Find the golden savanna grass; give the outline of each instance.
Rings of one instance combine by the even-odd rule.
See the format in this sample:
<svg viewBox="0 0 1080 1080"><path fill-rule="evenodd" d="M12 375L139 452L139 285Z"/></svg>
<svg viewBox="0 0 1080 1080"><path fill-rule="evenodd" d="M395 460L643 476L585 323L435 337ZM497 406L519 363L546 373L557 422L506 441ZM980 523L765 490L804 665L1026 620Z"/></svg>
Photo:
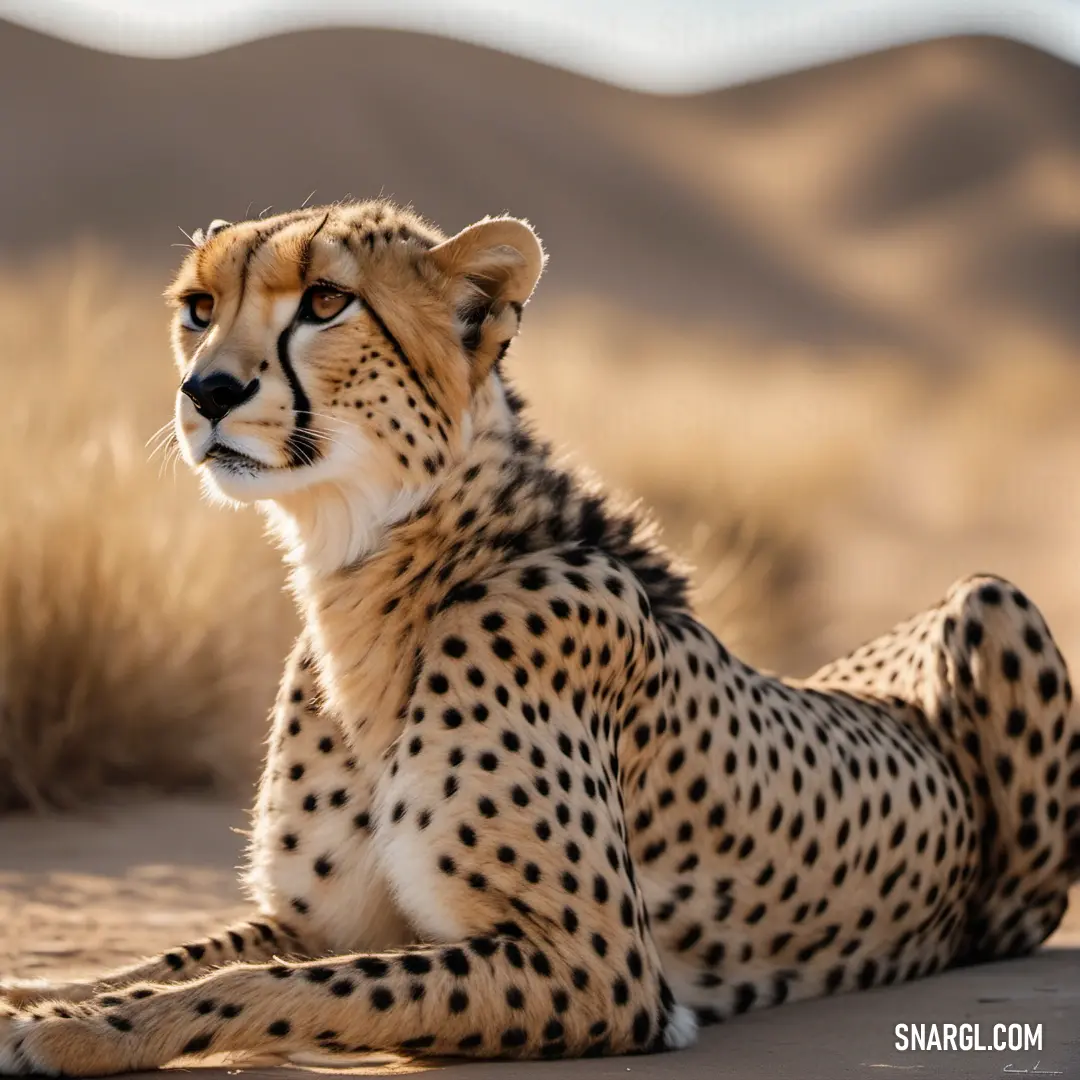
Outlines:
<svg viewBox="0 0 1080 1080"><path fill-rule="evenodd" d="M935 598L958 574L988 568L1012 575L1042 603L1068 650L1080 640L1080 574L1072 566L1080 535L1080 496L1071 481L1080 450L1074 425L1080 378L1037 339L1005 343L976 370L942 377L898 355L762 354L710 331L652 324L590 303L552 304L528 320L510 365L542 428L622 492L641 497L656 510L672 546L696 565L700 609L708 623L749 660L799 674ZM122 789L206 787L245 796L262 751L266 715L296 618L282 587L283 572L254 512L231 512L205 505L188 470L153 451L153 435L169 418L175 386L158 280L130 272L104 250L83 248L26 270L0 273L0 492L0 809L76 805Z"/></svg>

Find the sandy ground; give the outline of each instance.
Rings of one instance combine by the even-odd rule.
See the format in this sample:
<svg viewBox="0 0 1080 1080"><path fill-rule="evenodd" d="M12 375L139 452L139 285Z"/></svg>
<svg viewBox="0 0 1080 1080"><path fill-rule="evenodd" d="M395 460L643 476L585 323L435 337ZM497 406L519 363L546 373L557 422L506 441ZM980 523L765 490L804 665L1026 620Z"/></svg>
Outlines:
<svg viewBox="0 0 1080 1080"><path fill-rule="evenodd" d="M1080 1061L1080 891L1066 919L1048 947L1030 959L951 972L901 987L769 1010L705 1032L693 1049L674 1055L554 1064L472 1063L416 1063L395 1058L351 1063L348 1073L384 1075L437 1069L449 1075L498 1078L531 1074L572 1078L657 1077L797 1078L807 1080L887 1076L896 1071L926 1076L987 1078L1010 1071L1038 1069L1076 1075ZM246 910L234 873L242 855L245 814L232 806L196 800L170 800L120 807L91 818L6 818L0 828L0 972L29 976L77 976L197 937ZM984 1043L996 1023L1042 1024L1041 1052L899 1052L895 1047L895 1024L932 1023L980 1023ZM246 1075L286 1077L313 1070L258 1063ZM220 1063L199 1071L208 1080L230 1075Z"/></svg>

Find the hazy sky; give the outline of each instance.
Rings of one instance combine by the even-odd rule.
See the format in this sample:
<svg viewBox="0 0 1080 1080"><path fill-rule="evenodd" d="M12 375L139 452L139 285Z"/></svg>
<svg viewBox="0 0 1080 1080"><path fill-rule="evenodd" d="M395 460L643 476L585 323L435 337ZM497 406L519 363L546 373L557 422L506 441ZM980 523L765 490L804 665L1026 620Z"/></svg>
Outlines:
<svg viewBox="0 0 1080 1080"><path fill-rule="evenodd" d="M991 32L1015 37L1080 62L1080 0L179 0L0 0L0 15L27 26L107 51L164 57L209 51L264 35L307 27L365 25L426 31L499 48L627 86L658 91L697 91L910 40L960 32Z"/></svg>

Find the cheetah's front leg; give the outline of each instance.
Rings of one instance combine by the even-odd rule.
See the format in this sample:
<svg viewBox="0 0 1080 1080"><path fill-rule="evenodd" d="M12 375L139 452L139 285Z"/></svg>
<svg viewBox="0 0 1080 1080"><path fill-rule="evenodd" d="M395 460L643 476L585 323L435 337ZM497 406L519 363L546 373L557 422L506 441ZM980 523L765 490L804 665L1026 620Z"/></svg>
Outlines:
<svg viewBox="0 0 1080 1080"><path fill-rule="evenodd" d="M95 979L63 983L51 983L39 980L0 982L0 1007L5 1003L16 1008L25 1008L44 1001L79 1002L120 990L135 983L167 983L197 978L213 968L237 961L259 962L279 956L301 957L310 954L299 939L295 930L270 916L263 916L225 928L218 933L201 940L189 943L128 967L104 974Z"/></svg>
<svg viewBox="0 0 1080 1080"><path fill-rule="evenodd" d="M657 1049L677 1038L667 1029L673 1003L667 990L655 998L623 973L610 978L524 937L515 923L453 946L429 946L383 955L362 955L279 965L234 965L180 986L136 988L117 1006L42 1007L43 1017L0 1016L0 1074L98 1076L162 1066L176 1057L207 1052L268 1053L398 1051L447 1055L535 1057Z"/></svg>

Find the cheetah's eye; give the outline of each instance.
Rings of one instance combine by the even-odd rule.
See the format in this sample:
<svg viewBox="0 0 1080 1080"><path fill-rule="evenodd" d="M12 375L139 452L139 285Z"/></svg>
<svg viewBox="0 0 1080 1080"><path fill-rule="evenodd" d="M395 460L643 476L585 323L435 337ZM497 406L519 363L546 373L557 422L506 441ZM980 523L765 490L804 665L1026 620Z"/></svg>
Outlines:
<svg viewBox="0 0 1080 1080"><path fill-rule="evenodd" d="M198 331L205 329L209 324L213 315L214 299L210 294L202 293L189 295L185 300L185 305L181 313L181 321L186 328Z"/></svg>
<svg viewBox="0 0 1080 1080"><path fill-rule="evenodd" d="M327 322L341 313L354 298L349 294L329 286L314 286L305 293L301 306L301 317L310 322Z"/></svg>

